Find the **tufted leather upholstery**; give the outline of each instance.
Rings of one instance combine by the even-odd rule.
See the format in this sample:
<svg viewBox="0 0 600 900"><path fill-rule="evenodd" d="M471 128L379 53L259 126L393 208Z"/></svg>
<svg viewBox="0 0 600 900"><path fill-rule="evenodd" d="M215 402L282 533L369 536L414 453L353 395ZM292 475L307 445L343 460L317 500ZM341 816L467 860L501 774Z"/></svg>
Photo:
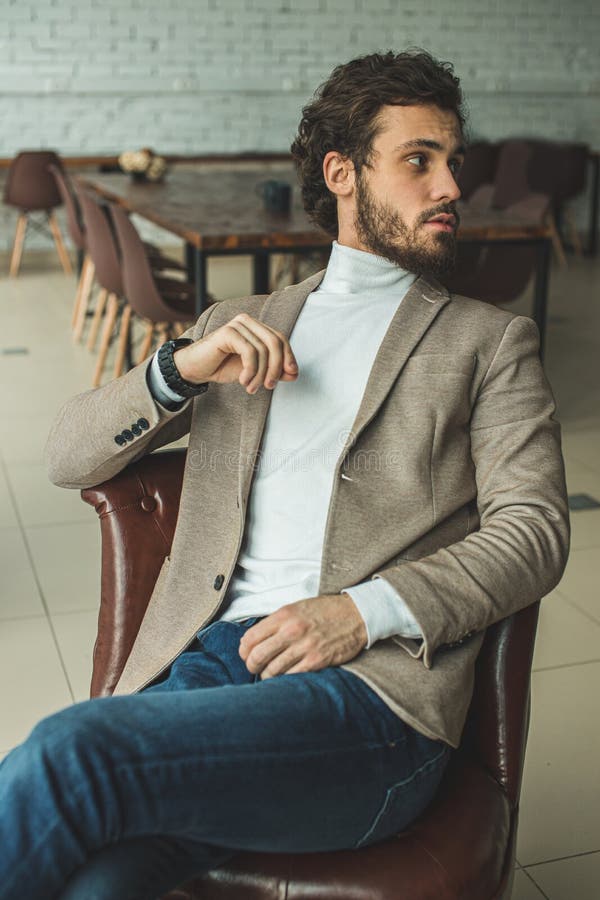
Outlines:
<svg viewBox="0 0 600 900"><path fill-rule="evenodd" d="M357 850L307 854L272 854L240 853L228 863L168 894L168 900L347 900L507 900L511 895L520 787L528 723L530 674L539 602L489 628L478 661L475 690L461 747L448 767L438 794L426 813L407 830L377 845ZM163 559L169 552L176 522L186 451L172 450L148 455L109 481L81 492L84 500L95 507L102 525L102 594L91 691L92 697L111 693L132 646Z"/></svg>

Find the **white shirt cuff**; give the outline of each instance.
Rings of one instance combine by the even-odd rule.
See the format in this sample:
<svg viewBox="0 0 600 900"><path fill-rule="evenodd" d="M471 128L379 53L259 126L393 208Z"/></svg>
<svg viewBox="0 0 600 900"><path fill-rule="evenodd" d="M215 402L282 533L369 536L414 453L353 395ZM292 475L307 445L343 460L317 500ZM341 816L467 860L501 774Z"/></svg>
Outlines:
<svg viewBox="0 0 600 900"><path fill-rule="evenodd" d="M395 635L410 638L418 638L422 636L419 626L402 598L388 582L381 578L377 578L340 590L351 596L365 623L368 639L366 650L377 641Z"/></svg>
<svg viewBox="0 0 600 900"><path fill-rule="evenodd" d="M158 365L158 352L156 352L153 357L148 374L148 378L150 390L156 400L164 405L164 400L168 403L178 402L182 402L186 399L168 387Z"/></svg>

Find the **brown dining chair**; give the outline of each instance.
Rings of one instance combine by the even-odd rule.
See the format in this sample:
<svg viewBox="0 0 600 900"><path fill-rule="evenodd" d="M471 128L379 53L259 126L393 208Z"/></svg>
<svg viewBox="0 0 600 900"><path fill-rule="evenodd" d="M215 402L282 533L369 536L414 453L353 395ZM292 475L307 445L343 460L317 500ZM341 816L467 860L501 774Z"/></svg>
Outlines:
<svg viewBox="0 0 600 900"><path fill-rule="evenodd" d="M483 246L467 242L458 242L456 264L453 270L443 277L443 282L450 291L499 305L509 304L517 299L527 287L535 271L536 261L536 247L507 245L499 242ZM475 211L501 210L527 221L550 225L555 250L564 257L560 243L556 244L556 230L552 217L550 195L531 190L529 173L532 149L527 141L509 140L501 144L493 182L482 184L470 195L467 206Z"/></svg>
<svg viewBox="0 0 600 900"><path fill-rule="evenodd" d="M474 691L460 748L453 755L433 803L411 826L390 839L362 849L302 854L240 852L227 863L200 876L168 894L168 900L326 900L510 900L514 869L520 793L530 709L530 675L539 606L535 603L488 628L476 665ZM170 551L176 523L187 451L179 449L149 454L108 481L82 491L83 500L94 507L99 517L102 540L101 594L97 636L93 656L92 696L111 695L131 650L162 563Z"/></svg>
<svg viewBox="0 0 600 900"><path fill-rule="evenodd" d="M88 348L93 351L103 315L106 311L97 361L93 377L92 384L95 388L100 384L110 344L119 314L128 322L131 312L123 300L123 283L118 252L110 221L105 207L99 205L97 201L81 187L77 186L76 193L82 213L85 232L87 249L95 268L95 276L100 288L88 339ZM126 342L120 336L117 354L117 367L119 359L125 355L127 348ZM85 307L79 309L79 321L75 332L80 332L82 322L85 318Z"/></svg>
<svg viewBox="0 0 600 900"><path fill-rule="evenodd" d="M195 285L186 281L166 278L163 274L153 271L141 238L126 212L115 204L108 204L120 253L124 290L129 306L147 327L137 362L143 361L151 352L156 331L164 341L172 334L178 336L184 329L184 323L195 322ZM209 296L209 303L214 302L214 298Z"/></svg>
<svg viewBox="0 0 600 900"><path fill-rule="evenodd" d="M77 251L78 257L79 279L74 304L71 325L74 330L77 324L80 328L77 339L81 336L81 330L83 326L84 316L80 315L80 308L87 310L88 303L94 280L95 268L86 246L85 229L83 224L81 211L71 182L65 171L54 164L50 164L48 168L54 178L67 214L67 221L70 237Z"/></svg>
<svg viewBox="0 0 600 900"><path fill-rule="evenodd" d="M16 277L19 271L28 225L46 233L45 224L49 226L63 270L68 274L72 274L72 267L54 211L63 202L55 181L48 167L53 165L62 170L62 164L58 155L52 151L22 151L13 160L8 171L4 192L4 203L19 210L10 264L9 273L11 277ZM40 212L45 214L45 223L38 223L31 214Z"/></svg>

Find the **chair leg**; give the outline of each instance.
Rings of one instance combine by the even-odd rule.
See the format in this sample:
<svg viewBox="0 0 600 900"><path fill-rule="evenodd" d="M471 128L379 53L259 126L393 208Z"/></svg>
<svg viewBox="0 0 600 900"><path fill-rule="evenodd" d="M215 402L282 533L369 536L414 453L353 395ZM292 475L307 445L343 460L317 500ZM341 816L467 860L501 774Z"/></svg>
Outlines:
<svg viewBox="0 0 600 900"><path fill-rule="evenodd" d="M21 213L17 222L13 247L10 264L9 277L16 277L19 271L22 253L28 222L28 213Z"/></svg>
<svg viewBox="0 0 600 900"><path fill-rule="evenodd" d="M550 212L548 215L547 222L551 231L551 237L553 248L562 267L569 267L556 225L554 215Z"/></svg>
<svg viewBox="0 0 600 900"><path fill-rule="evenodd" d="M583 258L583 249L580 237L574 217L570 209L566 208L563 212L563 215L568 225L569 229L570 238L576 254L578 258Z"/></svg>
<svg viewBox="0 0 600 900"><path fill-rule="evenodd" d="M107 289L102 289L100 292L96 301L96 305L88 338L87 345L88 350L93 351L95 347L98 332L105 307L108 294ZM85 313L83 316L83 321L85 321Z"/></svg>
<svg viewBox="0 0 600 900"><path fill-rule="evenodd" d="M61 232L54 212L50 212L48 215L48 221L55 243L58 255L62 266L65 273L69 275L73 274L72 265L63 241Z"/></svg>
<svg viewBox="0 0 600 900"><path fill-rule="evenodd" d="M86 255L83 263L73 313L71 325L74 332L77 331L77 340L79 340L83 331L89 299L95 273L95 267L89 255Z"/></svg>
<svg viewBox="0 0 600 900"><path fill-rule="evenodd" d="M113 374L114 378L118 378L123 373L123 369L127 348L127 344L129 336L132 310L129 304L125 304L121 318L121 325L119 333L119 340Z"/></svg>
<svg viewBox="0 0 600 900"><path fill-rule="evenodd" d="M143 340L137 362L138 365L142 363L150 354L152 346L154 334L154 323L148 323L146 333Z"/></svg>
<svg viewBox="0 0 600 900"><path fill-rule="evenodd" d="M108 301L108 308L103 330L100 349L96 366L93 377L92 384L93 387L98 387L101 380L107 354L118 311L118 302L115 293L110 293Z"/></svg>

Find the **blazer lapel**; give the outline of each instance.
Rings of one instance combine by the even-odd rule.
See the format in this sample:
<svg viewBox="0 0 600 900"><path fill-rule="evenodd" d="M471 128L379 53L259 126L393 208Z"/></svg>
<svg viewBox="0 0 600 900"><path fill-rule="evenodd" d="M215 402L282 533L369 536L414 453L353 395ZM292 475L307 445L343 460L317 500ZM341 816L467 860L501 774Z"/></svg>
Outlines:
<svg viewBox="0 0 600 900"><path fill-rule="evenodd" d="M239 495L241 499L247 496L273 392L262 386L253 396L244 391L241 424L239 477ZM323 269L302 282L271 294L266 301L259 320L281 332L289 338L302 307L308 296L320 283L326 273Z"/></svg>
<svg viewBox="0 0 600 900"><path fill-rule="evenodd" d="M380 345L368 378L364 393L356 416L337 464L341 464L346 454L356 442L361 432L374 417L413 351L444 306L450 301L449 292L431 276L420 276L413 283L405 295L395 313Z"/></svg>

